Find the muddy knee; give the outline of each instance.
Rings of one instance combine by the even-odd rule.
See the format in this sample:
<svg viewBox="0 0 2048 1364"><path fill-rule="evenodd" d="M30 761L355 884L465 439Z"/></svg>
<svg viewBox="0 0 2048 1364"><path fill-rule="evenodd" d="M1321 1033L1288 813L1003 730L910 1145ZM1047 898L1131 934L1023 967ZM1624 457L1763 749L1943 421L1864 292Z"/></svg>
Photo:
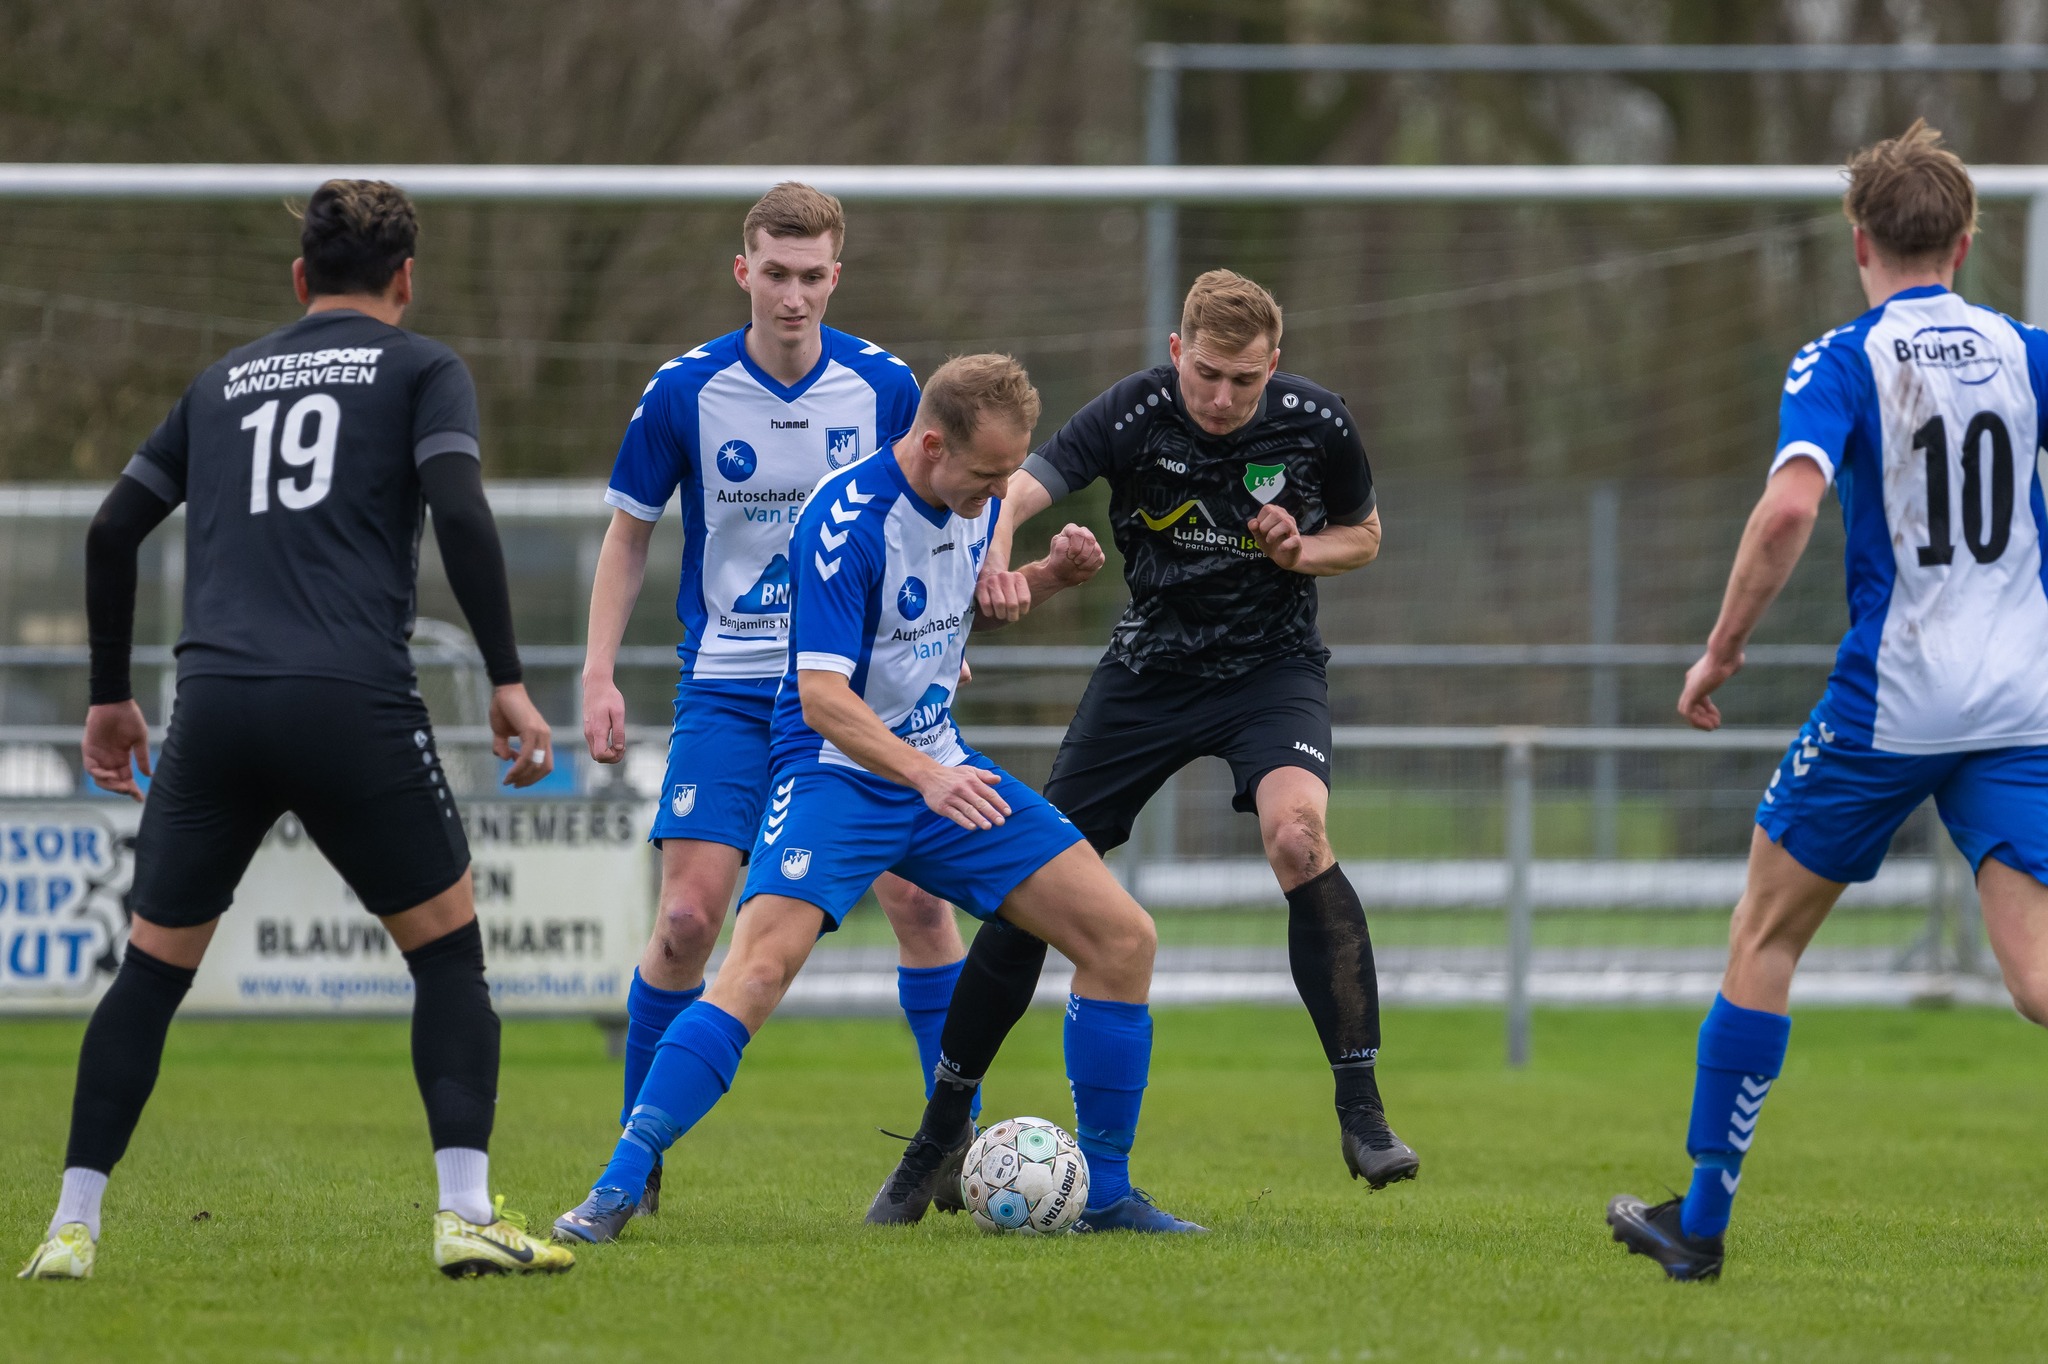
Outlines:
<svg viewBox="0 0 2048 1364"><path fill-rule="evenodd" d="M1291 887L1307 881L1328 868L1334 859L1329 846L1324 820L1319 812L1311 808L1299 808L1288 812L1265 833L1266 857L1285 886Z"/></svg>

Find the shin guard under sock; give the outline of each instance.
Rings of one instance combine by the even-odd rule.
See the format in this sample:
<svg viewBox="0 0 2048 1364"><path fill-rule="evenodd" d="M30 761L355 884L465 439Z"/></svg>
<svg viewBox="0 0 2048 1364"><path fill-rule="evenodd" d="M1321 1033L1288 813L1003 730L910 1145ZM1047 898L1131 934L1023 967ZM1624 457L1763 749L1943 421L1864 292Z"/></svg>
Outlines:
<svg viewBox="0 0 2048 1364"><path fill-rule="evenodd" d="M624 1051L624 1098L619 1120L622 1127L627 1123L662 1038L676 1017L704 994L703 982L688 990L666 990L646 984L636 966L627 997L627 1023Z"/></svg>
<svg viewBox="0 0 2048 1364"><path fill-rule="evenodd" d="M1380 1104L1375 1067L1382 1039L1376 967L1368 926L1360 899L1339 865L1334 865L1287 893L1289 962L1294 982L1310 1014L1335 1076L1337 1108Z"/></svg>
<svg viewBox="0 0 2048 1364"><path fill-rule="evenodd" d="M65 1167L108 1174L123 1155L158 1076L168 1026L195 977L196 971L167 964L130 944L112 984L94 1010L82 1041Z"/></svg>
<svg viewBox="0 0 2048 1364"><path fill-rule="evenodd" d="M596 1186L621 1190L637 1200L657 1157L702 1119L730 1088L750 1035L744 1024L715 1005L699 999L675 1018L663 1040L610 1162Z"/></svg>
<svg viewBox="0 0 2048 1364"><path fill-rule="evenodd" d="M1149 1070L1153 1025L1146 1005L1069 996L1064 1035L1066 1064L1075 1106L1077 1142L1087 1157L1089 1170L1088 1210L1100 1210L1131 1195L1128 1160L1134 1141Z"/></svg>
<svg viewBox="0 0 2048 1364"><path fill-rule="evenodd" d="M964 959L932 968L899 966L897 974L899 1001L917 1044L920 1070L927 1099L931 1098L941 1051L941 1035L953 996L964 966ZM972 1103L972 1115L978 1115L980 1105L978 1088Z"/></svg>
<svg viewBox="0 0 2048 1364"><path fill-rule="evenodd" d="M999 918L986 921L977 933L965 959L940 1036L940 1053L921 1130L937 1139L950 1139L966 1125L979 1106L979 1086L1006 1036L1028 1009L1046 958L1047 944L1029 933Z"/></svg>
<svg viewBox="0 0 2048 1364"><path fill-rule="evenodd" d="M500 1055L500 1024L492 1005L485 976L483 942L479 924L473 919L464 926L403 954L415 985L411 1037L413 1063L434 1149L459 1148L487 1151L494 1122Z"/></svg>
<svg viewBox="0 0 2048 1364"><path fill-rule="evenodd" d="M1738 1007L1718 994L1699 1032L1696 1085L1686 1148L1695 1160L1694 1174L1681 1211L1681 1228L1688 1237L1715 1237L1724 1234L1741 1174L1742 1161L1754 1138L1763 1100L1780 1072L1788 1046L1791 1020L1785 1015Z"/></svg>

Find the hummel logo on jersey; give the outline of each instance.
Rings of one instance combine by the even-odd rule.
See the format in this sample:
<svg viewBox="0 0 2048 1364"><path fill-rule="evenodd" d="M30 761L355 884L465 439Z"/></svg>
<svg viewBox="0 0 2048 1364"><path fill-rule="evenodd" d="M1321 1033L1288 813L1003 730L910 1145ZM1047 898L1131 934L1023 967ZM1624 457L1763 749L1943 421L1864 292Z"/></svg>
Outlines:
<svg viewBox="0 0 2048 1364"><path fill-rule="evenodd" d="M791 847L782 854L780 865L781 874L787 879L800 880L806 876L810 867L813 855L810 849Z"/></svg>
<svg viewBox="0 0 2048 1364"><path fill-rule="evenodd" d="M930 549L930 556L935 557L939 554L952 551L958 547L956 541L948 541Z"/></svg>
<svg viewBox="0 0 2048 1364"><path fill-rule="evenodd" d="M808 417L786 421L771 419L769 423L770 427L775 430L808 429L809 425Z"/></svg>
<svg viewBox="0 0 2048 1364"><path fill-rule="evenodd" d="M1323 752L1303 741L1297 740L1292 744L1294 749L1313 757L1320 763L1327 763L1327 758Z"/></svg>
<svg viewBox="0 0 2048 1364"><path fill-rule="evenodd" d="M860 517L860 508L875 500L875 494L861 494L855 482L849 480L842 492L843 501L836 501L827 509L833 524L846 526ZM822 553L814 553L814 564L822 580L829 580L840 570L841 562L838 558L827 560ZM826 548L835 552L843 545L849 532L834 532L829 525L819 535ZM849 502L855 505L851 508L845 506Z"/></svg>
<svg viewBox="0 0 2048 1364"><path fill-rule="evenodd" d="M670 801L670 810L674 818L685 818L694 810L697 788L696 784L678 784L673 789Z"/></svg>

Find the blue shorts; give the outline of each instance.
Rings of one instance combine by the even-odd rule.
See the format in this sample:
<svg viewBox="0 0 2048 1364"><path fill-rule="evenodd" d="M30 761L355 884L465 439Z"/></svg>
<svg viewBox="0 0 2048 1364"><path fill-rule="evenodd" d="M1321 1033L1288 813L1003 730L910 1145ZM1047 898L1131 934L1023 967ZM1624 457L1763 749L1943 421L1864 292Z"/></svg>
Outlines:
<svg viewBox="0 0 2048 1364"><path fill-rule="evenodd" d="M690 839L723 844L746 851L752 848L766 802L769 779L769 726L780 679L683 679L678 683L667 767L649 840Z"/></svg>
<svg viewBox="0 0 2048 1364"><path fill-rule="evenodd" d="M776 775L770 809L752 849L752 865L740 900L760 894L775 894L807 901L822 910L833 930L881 872L891 871L982 919L991 918L1015 886L1083 838L1073 825L1037 792L977 754L969 763L997 773L1003 779L994 790L1012 809L1002 826L971 831L928 809L919 793L860 770L809 764Z"/></svg>
<svg viewBox="0 0 2048 1364"><path fill-rule="evenodd" d="M1954 842L1976 871L1987 856L2048 883L2048 747L2033 746L1926 755L1879 752L1841 733L1815 712L1787 753L1756 811L1756 823L1808 871L1834 882L1864 882L1875 877L1895 832L1930 794Z"/></svg>

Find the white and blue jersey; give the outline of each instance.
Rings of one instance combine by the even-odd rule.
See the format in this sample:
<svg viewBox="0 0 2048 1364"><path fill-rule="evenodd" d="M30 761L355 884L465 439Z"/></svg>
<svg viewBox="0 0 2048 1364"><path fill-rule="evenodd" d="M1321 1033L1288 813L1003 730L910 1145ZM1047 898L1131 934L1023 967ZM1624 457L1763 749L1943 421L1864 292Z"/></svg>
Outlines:
<svg viewBox="0 0 2048 1364"><path fill-rule="evenodd" d="M1911 288L1801 348L1784 383L1775 471L1794 459L1811 459L1836 487L1847 533L1846 568L1850 624L1824 695L1758 808L1758 822L1805 866L1828 879L1851 881L1873 876L1898 825L1929 794L1973 866L1987 854L2048 880L2048 610L2043 544L2048 525L2036 462L2048 398L2048 333L1969 303L1940 285Z"/></svg>
<svg viewBox="0 0 2048 1364"><path fill-rule="evenodd" d="M786 662L791 585L788 540L807 496L822 476L885 449L910 427L919 397L909 367L876 345L827 327L819 362L800 382L785 387L746 354L744 329L708 342L663 365L649 382L628 424L605 496L606 503L642 520L655 521L680 489L685 536L676 610L685 629L668 764L651 838L697 839L750 849L766 797L770 717Z"/></svg>
<svg viewBox="0 0 2048 1364"><path fill-rule="evenodd" d="M887 447L909 429L918 403L918 388L907 365L877 346L826 326L822 354L811 373L787 387L762 370L746 353L743 328L666 362L651 379L627 427L604 498L609 505L645 521L656 521L680 487L685 536L677 609L686 634L679 648L685 676L704 678L779 678L784 670L790 581L786 542L811 489L823 475Z"/></svg>
<svg viewBox="0 0 2048 1364"><path fill-rule="evenodd" d="M894 454L885 451L872 461L830 474L816 486L789 546L794 578L788 666L773 720L773 784L742 898L769 892L818 905L834 928L879 873L889 870L981 917L991 917L1014 886L1081 838L1073 826L1040 796L965 745L951 711L973 613L976 578L1001 508L993 498L973 519L933 506L912 490ZM916 791L873 774L804 722L799 673L837 672L896 736L944 766L974 765L999 773L995 789L1012 810L1004 825L972 831L930 811Z"/></svg>
<svg viewBox="0 0 2048 1364"><path fill-rule="evenodd" d="M952 717L952 702L972 620L975 585L987 545L1000 515L1000 500L990 499L978 517L966 519L944 507L935 508L912 491L894 454L822 479L790 542L796 600L804 604L794 615L785 677L775 716L772 766L778 774L795 765L813 762L859 770L859 765L804 723L796 673L805 670L838 671L896 735L944 765L957 765L971 757Z"/></svg>
<svg viewBox="0 0 2048 1364"><path fill-rule="evenodd" d="M1801 349L1784 384L1775 470L1794 458L1811 458L1836 485L1847 532L1846 569L1851 628L1840 649L1822 708L1833 727L1885 752L1928 754L2048 743L2048 586L2043 577L2044 508L2036 461L2048 391L2048 336L1935 285L1907 290Z"/></svg>

